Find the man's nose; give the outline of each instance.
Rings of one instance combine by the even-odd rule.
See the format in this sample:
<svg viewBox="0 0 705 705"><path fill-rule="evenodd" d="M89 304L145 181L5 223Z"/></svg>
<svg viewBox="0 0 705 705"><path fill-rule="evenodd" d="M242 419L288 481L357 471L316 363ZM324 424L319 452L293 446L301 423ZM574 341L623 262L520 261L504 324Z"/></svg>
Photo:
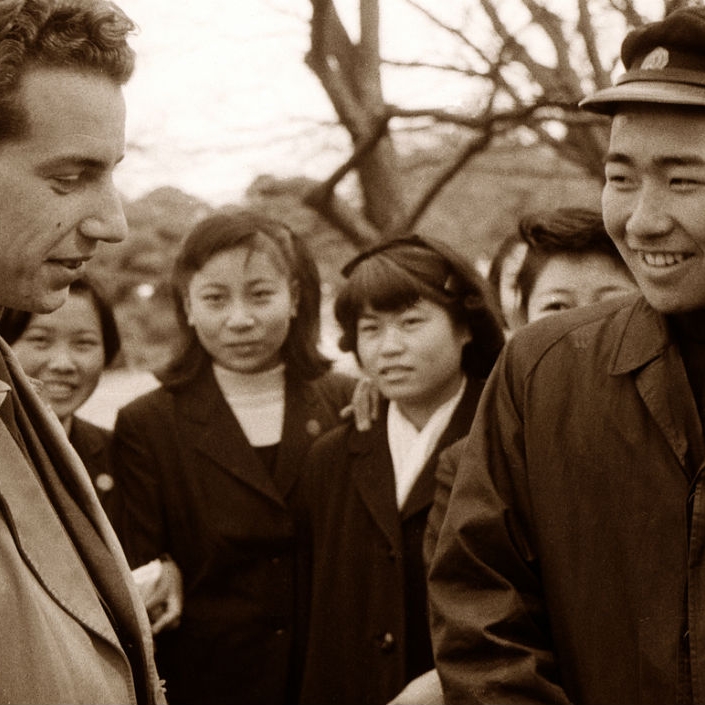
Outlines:
<svg viewBox="0 0 705 705"><path fill-rule="evenodd" d="M128 228L120 196L112 181L102 187L96 195L91 213L81 221L79 228L83 236L92 239L112 243L118 243L125 239L128 233Z"/></svg>
<svg viewBox="0 0 705 705"><path fill-rule="evenodd" d="M668 194L661 193L659 189L647 183L640 188L632 209L626 224L626 233L628 237L643 238L657 237L668 232L671 227L671 221L667 211Z"/></svg>

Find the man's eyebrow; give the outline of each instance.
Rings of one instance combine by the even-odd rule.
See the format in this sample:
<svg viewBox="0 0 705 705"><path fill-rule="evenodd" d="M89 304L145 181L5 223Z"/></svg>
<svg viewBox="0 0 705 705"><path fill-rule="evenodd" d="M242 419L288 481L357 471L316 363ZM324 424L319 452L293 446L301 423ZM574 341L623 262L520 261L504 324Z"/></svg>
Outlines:
<svg viewBox="0 0 705 705"><path fill-rule="evenodd" d="M99 169L112 168L113 164L103 160L93 158L78 154L66 154L51 158L41 164L39 169L48 170L69 166L76 166L89 169ZM119 164L123 160L125 155L123 154L116 160L115 165Z"/></svg>
<svg viewBox="0 0 705 705"><path fill-rule="evenodd" d="M693 166L705 166L705 159L697 155L662 155L652 160L652 163L657 166L663 168L678 166L692 167ZM615 152L609 152L605 158L604 164L623 164L628 165L632 164L634 160L625 153Z"/></svg>

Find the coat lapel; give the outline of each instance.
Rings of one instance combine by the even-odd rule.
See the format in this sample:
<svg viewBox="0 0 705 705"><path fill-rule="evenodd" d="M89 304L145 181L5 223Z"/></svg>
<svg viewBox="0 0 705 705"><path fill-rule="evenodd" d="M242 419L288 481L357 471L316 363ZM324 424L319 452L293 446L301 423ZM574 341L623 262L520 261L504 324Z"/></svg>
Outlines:
<svg viewBox="0 0 705 705"><path fill-rule="evenodd" d="M283 506L283 499L272 478L255 451L251 446L217 384L209 365L189 386L179 391L176 398L177 410L182 418L185 437L204 455L215 463L218 467L265 496Z"/></svg>
<svg viewBox="0 0 705 705"><path fill-rule="evenodd" d="M402 521L421 511L429 508L433 501L436 483L435 477L438 458L441 451L468 433L472 422L484 383L471 377L467 382L466 388L446 428L439 439L433 451L412 488L401 510Z"/></svg>
<svg viewBox="0 0 705 705"><path fill-rule="evenodd" d="M0 492L5 500L11 518L16 541L27 562L54 598L79 622L119 648L119 644L89 577L82 581L77 577L87 572L57 514L54 510L36 474L4 425L0 423L0 447L2 447L3 471L0 475ZM53 413L36 395L33 388L10 353L3 349L5 360L20 400L42 443L52 447L65 466L86 513L99 531L106 529L101 522L102 510L92 504L98 503L86 471L66 439L63 428Z"/></svg>
<svg viewBox="0 0 705 705"><path fill-rule="evenodd" d="M278 452L274 477L275 483L284 497L290 493L300 474L305 456L313 440L334 423L335 419L326 418L327 414L326 407L314 384L292 378L287 376L286 389L286 404L282 439Z"/></svg>
<svg viewBox="0 0 705 705"><path fill-rule="evenodd" d="M79 417L73 417L69 439L71 443L78 451L86 466L91 467L85 459L89 458L92 460L98 458L104 453L109 442L105 433L99 428Z"/></svg>
<svg viewBox="0 0 705 705"><path fill-rule="evenodd" d="M8 345L0 338L0 352L6 364L24 411L31 420L33 429L47 454L58 461L71 484L77 504L90 522L103 542L113 562L106 572L112 580L119 577L125 598L124 609L129 612L130 624L134 624L136 631L133 635L144 671L149 702L164 702L154 663L152 633L145 606L132 577L131 572L118 538L99 501L89 475L83 463L67 439L64 429L55 414L38 395L31 381L25 374ZM86 571L72 544L67 554L74 558L63 560L63 552L55 550L54 541L70 541L62 526L56 525L50 534L52 541L47 541L46 525L32 520L35 515L36 503L41 497L41 505L47 508L59 525L59 518L51 509L34 471L29 468L22 452L13 441L13 448L8 454L8 467L18 472L17 458L21 456L25 477L16 485L8 481L6 489L9 493L18 492L14 499L27 501L30 495L34 497L28 509L19 511L18 540L26 542L35 558L33 565L56 600L80 622L100 635L123 653L122 648L99 600L91 579L78 582L76 570ZM10 434L1 423L0 433L6 434L0 441L0 447L5 447ZM33 487L26 477L28 470L37 484Z"/></svg>
<svg viewBox="0 0 705 705"><path fill-rule="evenodd" d="M688 467L687 456L689 449L699 463L705 453L705 446L697 409L682 360L676 346L671 340L665 319L640 299L632 310L632 314L627 322L622 339L611 361L611 374L616 375L633 373L637 390L652 417L683 468Z"/></svg>
<svg viewBox="0 0 705 705"><path fill-rule="evenodd" d="M352 481L361 499L374 521L387 538L391 545L397 548L401 546L402 538L397 505L393 466L387 438L386 419L386 404L378 420L369 431L359 432L353 429L350 436L351 468Z"/></svg>
<svg viewBox="0 0 705 705"><path fill-rule="evenodd" d="M9 515L8 519L18 547L28 565L57 602L79 622L120 649L119 644L89 578L79 579L86 572L57 515L52 509L35 473L29 466L25 457L4 425L0 423L0 444L3 460L3 470L0 474L0 491Z"/></svg>

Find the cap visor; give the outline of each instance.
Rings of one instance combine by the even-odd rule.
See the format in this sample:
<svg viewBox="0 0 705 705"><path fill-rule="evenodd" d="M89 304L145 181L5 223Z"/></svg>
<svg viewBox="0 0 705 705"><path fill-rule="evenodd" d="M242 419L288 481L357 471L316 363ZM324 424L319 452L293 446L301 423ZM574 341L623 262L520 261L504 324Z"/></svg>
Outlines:
<svg viewBox="0 0 705 705"><path fill-rule="evenodd" d="M700 105L705 107L705 86L657 81L633 81L598 91L594 94L585 98L579 103L579 107L591 112L610 115L615 113L619 103L654 103L680 105Z"/></svg>

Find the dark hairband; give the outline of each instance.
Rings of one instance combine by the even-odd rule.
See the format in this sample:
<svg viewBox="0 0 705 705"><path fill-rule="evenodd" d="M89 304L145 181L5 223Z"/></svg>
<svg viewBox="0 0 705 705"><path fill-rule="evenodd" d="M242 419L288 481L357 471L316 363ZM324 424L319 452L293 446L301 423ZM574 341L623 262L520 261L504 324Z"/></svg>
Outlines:
<svg viewBox="0 0 705 705"><path fill-rule="evenodd" d="M349 278L353 271L363 262L385 251L408 245L419 247L429 250L432 249L422 238L417 235L412 235L404 238L397 238L389 240L371 248L357 255L352 259L342 268L341 273L344 277Z"/></svg>

